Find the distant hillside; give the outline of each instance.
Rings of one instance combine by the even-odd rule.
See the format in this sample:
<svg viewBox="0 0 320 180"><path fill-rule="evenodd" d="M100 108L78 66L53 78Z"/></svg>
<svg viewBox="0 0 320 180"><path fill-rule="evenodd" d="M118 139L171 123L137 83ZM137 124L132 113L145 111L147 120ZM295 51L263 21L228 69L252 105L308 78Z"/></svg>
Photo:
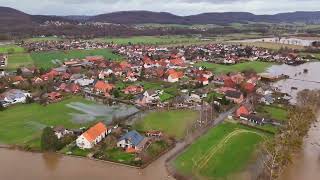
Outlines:
<svg viewBox="0 0 320 180"><path fill-rule="evenodd" d="M13 37L19 37L44 35L48 36L57 35L64 35L72 37L84 37L120 36L141 35L187 34L200 34L205 32L200 29L177 28L161 28L139 29L129 25L136 24L179 24L183 25L200 24L206 24L227 25L231 23L243 23L254 22L261 23L265 22L274 23L291 23L296 22L320 24L320 12L302 12L282 13L274 15L256 15L251 13L243 12L206 13L188 16L180 16L165 12L137 11L125 11L102 14L94 16L59 16L37 15L31 15L9 7L0 7L0 39L6 39ZM241 30L231 27L211 28L207 32L212 33L237 33L245 31L252 31L262 33L268 32L268 25L258 27L257 25L252 29ZM53 21L68 22L72 24L58 26L53 25L47 26L39 26L47 21ZM82 26L78 25L79 22L83 23L88 22L98 22L111 23L106 26L94 26L90 25ZM315 29L312 33L319 33ZM116 24L121 24L121 26L115 25Z"/></svg>
<svg viewBox="0 0 320 180"><path fill-rule="evenodd" d="M147 23L166 24L216 24L223 25L233 23L247 23L248 21L255 22L262 22L279 23L283 22L288 23L298 22L311 23L320 23L320 11L316 12L301 12L283 13L272 15L255 15L251 13L243 12L206 13L196 15L186 16L178 16L170 13L164 12L138 11L125 11L102 14L94 16L56 16L34 15L30 15L12 8L6 7L0 7L0 25L5 25L9 26L14 25L29 25L33 23L42 23L46 21L59 21L78 22L76 21L85 22L89 21L92 22L104 22L118 24L143 24Z"/></svg>
<svg viewBox="0 0 320 180"><path fill-rule="evenodd" d="M3 26L8 26L20 24L25 25L25 24L29 24L32 22L31 17L31 16L27 14L20 11L16 10L12 8L2 7L0 7L0 25Z"/></svg>
<svg viewBox="0 0 320 180"><path fill-rule="evenodd" d="M163 12L138 11L120 11L122 12L117 12L99 15L89 18L89 21L100 22L105 22L119 24L137 24L147 23L168 24L186 24L185 19L182 17L174 15L169 13Z"/></svg>
<svg viewBox="0 0 320 180"><path fill-rule="evenodd" d="M179 16L168 13L162 12L138 11L126 11L122 12L119 12L103 14L92 17L88 19L89 21L102 22L114 23L119 24L142 24L147 23L170 24L215 24L224 25L232 23L246 23L249 21L253 22L286 23L302 22L305 23L320 23L320 12L302 12L282 13L274 15L255 15L251 13L243 12L235 12L213 13L205 13L196 15L186 16Z"/></svg>

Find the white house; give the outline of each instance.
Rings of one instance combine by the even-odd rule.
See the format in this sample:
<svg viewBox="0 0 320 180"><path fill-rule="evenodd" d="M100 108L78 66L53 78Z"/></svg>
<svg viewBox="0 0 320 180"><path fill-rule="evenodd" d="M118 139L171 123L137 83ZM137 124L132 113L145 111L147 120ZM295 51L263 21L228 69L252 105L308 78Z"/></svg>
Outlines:
<svg viewBox="0 0 320 180"><path fill-rule="evenodd" d="M4 98L2 98L2 102L4 106L8 106L13 104L22 103L26 103L26 101L27 97L31 97L31 94L25 91L17 89L12 89L0 95Z"/></svg>
<svg viewBox="0 0 320 180"><path fill-rule="evenodd" d="M156 101L160 99L160 98L159 94L160 96L163 92L164 91L149 90L148 90L144 92L144 95L143 93L145 100L146 98L146 103L153 103L151 102Z"/></svg>
<svg viewBox="0 0 320 180"><path fill-rule="evenodd" d="M78 84L83 87L86 86L92 85L93 84L95 80L93 79L86 79L80 78L82 79L78 79L73 82L76 84Z"/></svg>
<svg viewBox="0 0 320 180"><path fill-rule="evenodd" d="M76 143L79 148L84 149L90 149L103 140L111 131L108 132L108 130L106 126L101 122L90 128L85 132L77 138Z"/></svg>

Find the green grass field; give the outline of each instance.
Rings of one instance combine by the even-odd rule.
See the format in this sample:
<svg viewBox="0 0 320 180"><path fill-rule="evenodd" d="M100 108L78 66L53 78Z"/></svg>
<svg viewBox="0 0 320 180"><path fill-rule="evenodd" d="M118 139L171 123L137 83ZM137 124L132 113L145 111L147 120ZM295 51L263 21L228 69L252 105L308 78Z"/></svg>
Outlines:
<svg viewBox="0 0 320 180"><path fill-rule="evenodd" d="M134 128L140 131L157 130L163 131L166 134L170 136L174 137L178 139L182 139L184 136L186 132L188 126L197 120L198 114L197 112L188 110L175 110L173 111L162 111L152 112L148 114L141 120L137 122L134 126Z"/></svg>
<svg viewBox="0 0 320 180"><path fill-rule="evenodd" d="M258 106L257 108L257 112L264 116L268 117L269 118L282 121L286 121L288 118L288 113L286 109L274 106L268 106L264 105L266 106Z"/></svg>
<svg viewBox="0 0 320 180"><path fill-rule="evenodd" d="M12 54L17 53L21 53L25 52L25 49L16 45L1 45L0 48L0 53L7 53L5 54L9 53Z"/></svg>
<svg viewBox="0 0 320 180"><path fill-rule="evenodd" d="M92 50L78 50L62 51L40 52L34 52L30 54L28 53L19 53L9 54L8 61L8 69L11 70L15 69L21 66L35 65L40 68L43 68L48 69L53 67L58 66L59 63L63 63L64 61L69 60L75 58L83 59L87 56L92 56L99 55L103 56L107 59L118 61L123 59L123 57L112 53L111 50L107 49L94 49ZM55 60L60 60L56 63Z"/></svg>
<svg viewBox="0 0 320 180"><path fill-rule="evenodd" d="M32 65L33 63L33 61L30 55L31 54L25 53L18 53L16 54L10 54L8 57L8 65L7 69L12 70L14 70L18 68L18 67Z"/></svg>
<svg viewBox="0 0 320 180"><path fill-rule="evenodd" d="M196 64L196 66L203 66L216 73L225 73L236 72L240 72L245 70L249 70L251 69L257 72L258 73L264 72L265 70L273 65L272 63L264 62L259 62L255 61L253 62L246 62L233 65L227 65L217 64L206 62L201 62Z"/></svg>
<svg viewBox="0 0 320 180"><path fill-rule="evenodd" d="M225 179L229 176L246 168L253 156L257 145L263 141L267 136L261 132L236 124L227 122L219 125L208 132L208 133L201 137L184 152L175 159L174 164L178 171L185 175L193 175L199 177L204 177L204 179Z"/></svg>
<svg viewBox="0 0 320 180"><path fill-rule="evenodd" d="M17 105L10 107L4 111L0 111L0 142L7 144L17 144L21 145L27 143L40 142L36 140L38 140L43 128L47 126L52 126L61 125L67 128L77 128L85 126L85 124L76 124L71 121L72 116L68 113L78 112L77 111L66 106L68 104L72 102L79 102L88 104L92 103L80 97L72 97L61 102L48 105L49 106L43 106L35 103L33 104L23 104Z"/></svg>
<svg viewBox="0 0 320 180"><path fill-rule="evenodd" d="M61 51L41 52L35 52L31 53L31 58L33 59L34 63L37 67L41 67L47 69L52 67L56 65L53 61L58 59L61 62L74 58L79 58L81 59L86 57L87 56L92 56L99 55L103 56L107 59L116 60L122 60L122 57L118 55L112 53L110 50L106 49L96 49L92 50L81 50Z"/></svg>
<svg viewBox="0 0 320 180"><path fill-rule="evenodd" d="M135 36L133 37L113 38L108 37L104 38L93 39L96 41L106 42L111 43L126 45L130 43L133 44L147 44L156 45L171 44L188 43L201 41L196 38L192 37L176 36Z"/></svg>

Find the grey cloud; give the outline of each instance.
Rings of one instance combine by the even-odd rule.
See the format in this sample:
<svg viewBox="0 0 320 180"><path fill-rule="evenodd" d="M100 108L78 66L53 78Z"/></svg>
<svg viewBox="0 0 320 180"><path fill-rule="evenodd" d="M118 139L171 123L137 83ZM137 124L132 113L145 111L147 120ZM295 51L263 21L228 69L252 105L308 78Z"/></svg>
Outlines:
<svg viewBox="0 0 320 180"><path fill-rule="evenodd" d="M320 10L320 5L319 0L0 0L0 6L6 6L13 7L31 14L69 15L92 15L117 11L134 10L139 10L162 11L169 12L180 15L187 15L196 14L204 12L215 12L238 11L245 11L257 14L272 14L280 12L297 11L311 11Z"/></svg>

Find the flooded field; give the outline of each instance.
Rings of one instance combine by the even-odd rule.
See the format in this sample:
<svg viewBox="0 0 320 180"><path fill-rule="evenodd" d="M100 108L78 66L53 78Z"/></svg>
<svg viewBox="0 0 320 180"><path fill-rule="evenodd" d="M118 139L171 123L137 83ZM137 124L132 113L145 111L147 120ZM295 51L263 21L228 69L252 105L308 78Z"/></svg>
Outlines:
<svg viewBox="0 0 320 180"><path fill-rule="evenodd" d="M317 41L317 39L313 39L293 38L260 38L258 39L248 39L236 41L231 41L233 42L246 43L263 42L275 43L284 44L294 45L303 46L311 46L314 41Z"/></svg>
<svg viewBox="0 0 320 180"><path fill-rule="evenodd" d="M81 113L71 113L72 117L72 121L76 123L85 123L96 120L98 117L102 120L107 124L111 122L114 117L119 118L124 118L132 115L138 112L139 112L139 110L133 106L130 106L122 104L117 105L113 106L109 106L94 104L89 104L91 105L75 102L66 105L69 107L80 112Z"/></svg>
<svg viewBox="0 0 320 180"><path fill-rule="evenodd" d="M277 88L281 91L281 92L286 93L292 96L291 102L294 104L297 93L302 90L307 89L313 90L314 89L320 89L320 62L309 62L311 63L307 63L297 66L291 66L283 64L284 65L275 65L271 67L267 70L270 74L278 76L279 75L287 75L291 78L278 81L272 85ZM307 70L307 72L303 71Z"/></svg>

